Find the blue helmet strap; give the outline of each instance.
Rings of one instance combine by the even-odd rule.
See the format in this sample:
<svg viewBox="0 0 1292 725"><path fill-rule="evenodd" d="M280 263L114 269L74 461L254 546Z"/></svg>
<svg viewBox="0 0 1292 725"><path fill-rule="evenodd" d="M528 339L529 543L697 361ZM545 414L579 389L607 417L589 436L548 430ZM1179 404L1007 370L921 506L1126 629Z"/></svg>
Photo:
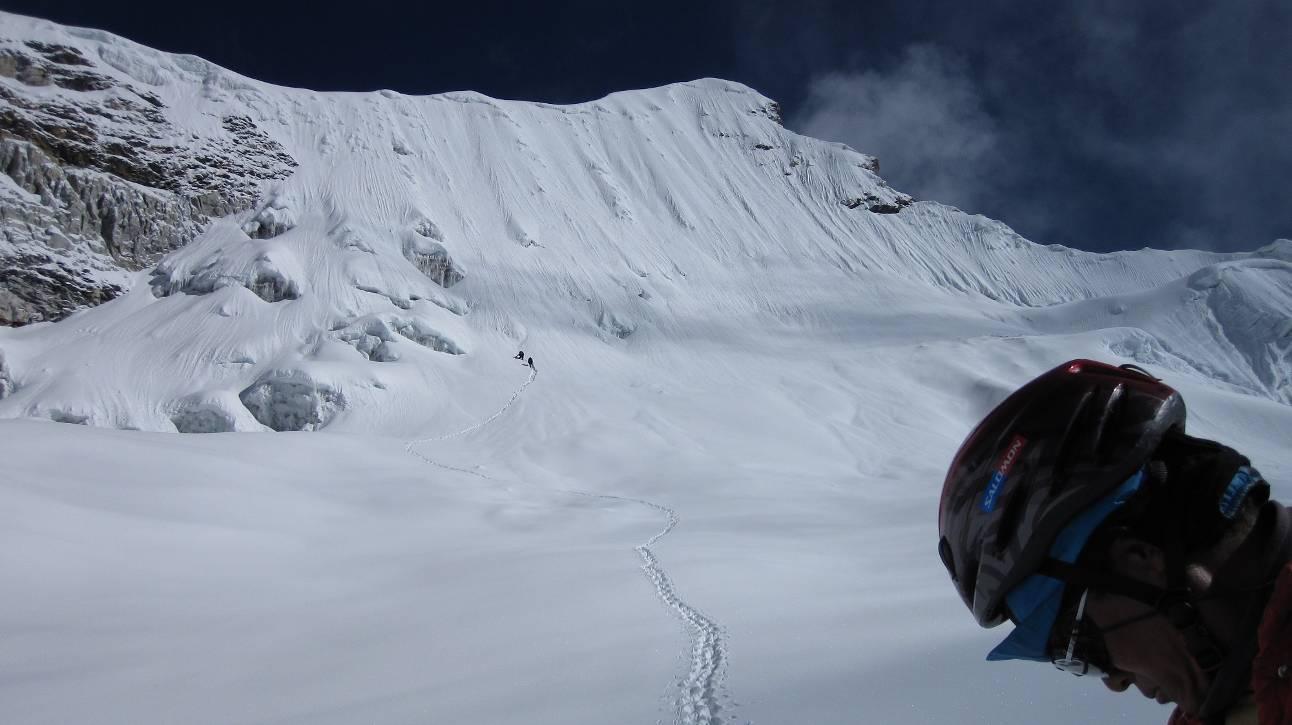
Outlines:
<svg viewBox="0 0 1292 725"><path fill-rule="evenodd" d="M1049 557L1041 563L1037 573L1061 580L1077 589L1089 589L1125 596L1160 610L1160 604L1168 595L1168 591L1136 579L1100 569L1091 568Z"/></svg>

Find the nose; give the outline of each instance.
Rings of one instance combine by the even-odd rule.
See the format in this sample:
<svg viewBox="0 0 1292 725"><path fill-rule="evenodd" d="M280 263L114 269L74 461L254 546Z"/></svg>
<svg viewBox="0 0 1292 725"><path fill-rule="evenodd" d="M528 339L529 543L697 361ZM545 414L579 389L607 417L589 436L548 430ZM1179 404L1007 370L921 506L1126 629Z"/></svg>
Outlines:
<svg viewBox="0 0 1292 725"><path fill-rule="evenodd" d="M1114 692L1120 693L1126 691L1134 682L1134 676L1128 673L1117 670L1113 670L1102 680L1107 688Z"/></svg>

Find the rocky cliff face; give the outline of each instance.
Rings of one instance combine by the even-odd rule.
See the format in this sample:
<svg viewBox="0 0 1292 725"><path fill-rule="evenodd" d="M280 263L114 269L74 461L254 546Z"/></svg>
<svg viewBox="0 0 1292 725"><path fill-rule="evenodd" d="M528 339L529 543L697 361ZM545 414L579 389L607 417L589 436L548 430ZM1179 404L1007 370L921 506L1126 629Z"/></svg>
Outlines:
<svg viewBox="0 0 1292 725"><path fill-rule="evenodd" d="M211 219L253 207L262 182L286 178L298 164L285 150L245 116L225 115L216 123L176 125L164 100L74 46L39 41L0 39L0 232L0 324L11 326L62 318L75 309L112 299L129 287L130 273L154 265L163 255L190 242Z"/></svg>

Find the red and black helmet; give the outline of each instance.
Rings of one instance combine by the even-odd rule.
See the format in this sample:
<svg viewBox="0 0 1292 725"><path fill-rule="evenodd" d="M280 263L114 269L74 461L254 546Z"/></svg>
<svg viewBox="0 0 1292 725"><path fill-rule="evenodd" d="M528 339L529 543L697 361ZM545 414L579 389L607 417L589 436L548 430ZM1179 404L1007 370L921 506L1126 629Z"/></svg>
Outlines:
<svg viewBox="0 0 1292 725"><path fill-rule="evenodd" d="M1076 516L1098 501L1144 466L1170 430L1183 432L1186 415L1184 401L1175 390L1136 368L1078 359L1063 364L1025 384L989 413L968 436L953 460L944 483L939 510L939 553L961 596L981 626L993 627L1006 619L1005 594L1038 569L1060 531Z"/></svg>

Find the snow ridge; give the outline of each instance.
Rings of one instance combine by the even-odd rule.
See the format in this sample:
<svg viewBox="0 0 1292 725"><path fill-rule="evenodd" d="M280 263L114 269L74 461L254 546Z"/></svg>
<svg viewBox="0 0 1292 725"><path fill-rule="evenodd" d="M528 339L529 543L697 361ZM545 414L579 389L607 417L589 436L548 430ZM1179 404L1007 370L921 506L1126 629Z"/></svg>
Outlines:
<svg viewBox="0 0 1292 725"><path fill-rule="evenodd" d="M631 503L655 509L666 516L666 526L635 548L643 563L641 568L655 588L658 596L690 629L692 642L688 675L677 684L681 690L675 700L678 725L720 725L724 708L719 690L725 674L726 651L722 629L717 623L686 602L678 593L672 581L651 548L676 528L681 519L675 510L647 500L571 489L557 489L558 493L610 501ZM404 445L407 452L432 466L471 475L494 482L498 480L481 472L442 464L417 451L414 447L420 443L442 441L464 436L481 429L495 421L510 409L537 377L537 371L532 369L529 377L496 412L487 418L466 428L450 433L411 440Z"/></svg>

